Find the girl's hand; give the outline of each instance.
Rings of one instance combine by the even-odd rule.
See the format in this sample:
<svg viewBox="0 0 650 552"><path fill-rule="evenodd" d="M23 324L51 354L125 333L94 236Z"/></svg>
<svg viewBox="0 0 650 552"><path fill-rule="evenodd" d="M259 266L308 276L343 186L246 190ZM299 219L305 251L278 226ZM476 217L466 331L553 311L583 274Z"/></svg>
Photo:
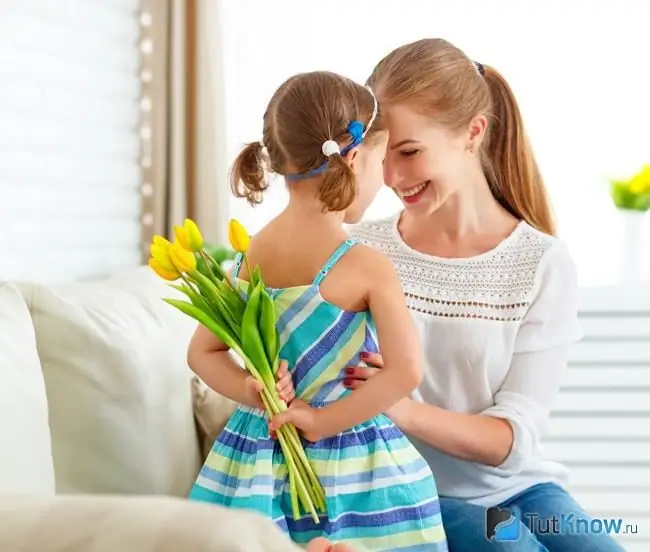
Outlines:
<svg viewBox="0 0 650 552"><path fill-rule="evenodd" d="M292 401L295 395L291 374L288 369L288 364L285 360L281 360L278 369L276 376L276 388L281 399L288 403ZM251 405L255 405L255 407L264 410L265 408L260 395L264 388L263 384L252 376L248 376L244 382L246 395Z"/></svg>
<svg viewBox="0 0 650 552"><path fill-rule="evenodd" d="M282 400L284 400L287 405L293 401L295 397L295 391L292 376L288 369L288 364L286 360L281 360L278 369L276 376L277 383L276 388Z"/></svg>
<svg viewBox="0 0 650 552"><path fill-rule="evenodd" d="M364 383L368 379L377 373L380 369L384 367L384 363L381 354L377 353L361 353L361 360L371 366L351 366L346 369L346 376L344 380L345 387L352 389L356 389Z"/></svg>
<svg viewBox="0 0 650 552"><path fill-rule="evenodd" d="M278 428L286 424L293 424L302 434L308 441L316 442L322 439L322 436L318 430L317 416L318 410L309 406L309 405L300 399L294 399L287 410L274 416L270 421L269 428L271 432L277 432Z"/></svg>
<svg viewBox="0 0 650 552"><path fill-rule="evenodd" d="M354 549L349 545L345 543L339 543L333 544L323 537L318 537L312 541L311 540L306 549L306 552L354 552Z"/></svg>

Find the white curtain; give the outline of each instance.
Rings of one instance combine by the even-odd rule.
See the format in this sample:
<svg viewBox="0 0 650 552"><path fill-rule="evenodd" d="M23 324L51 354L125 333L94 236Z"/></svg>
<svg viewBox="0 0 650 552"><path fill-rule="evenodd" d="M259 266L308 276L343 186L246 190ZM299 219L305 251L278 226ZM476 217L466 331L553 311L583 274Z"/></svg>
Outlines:
<svg viewBox="0 0 650 552"><path fill-rule="evenodd" d="M140 258L141 203L139 74L140 52L138 46L140 30L138 0L68 0L64 2L49 0L4 0L0 5L0 236L0 280L19 278L43 281L63 281L102 275L139 264Z"/></svg>

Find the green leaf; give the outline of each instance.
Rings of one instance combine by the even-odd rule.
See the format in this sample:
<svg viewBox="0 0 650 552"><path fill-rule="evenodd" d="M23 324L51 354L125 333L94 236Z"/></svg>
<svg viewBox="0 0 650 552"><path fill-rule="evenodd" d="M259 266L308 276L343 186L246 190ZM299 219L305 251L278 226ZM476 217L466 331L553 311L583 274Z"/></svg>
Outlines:
<svg viewBox="0 0 650 552"><path fill-rule="evenodd" d="M277 318L274 301L260 284L260 302L259 325L259 329L263 342L267 357L270 361L274 372L277 365L276 361L279 353L279 338L277 330Z"/></svg>
<svg viewBox="0 0 650 552"><path fill-rule="evenodd" d="M189 302L177 299L165 298L164 301L173 306L185 314L193 318L213 333L227 346L237 351L241 351L241 345L237 337L233 335L225 323L214 316L214 313L209 314Z"/></svg>
<svg viewBox="0 0 650 552"><path fill-rule="evenodd" d="M262 376L268 386L274 387L274 380L270 364L265 351L262 339L260 335L258 327L260 303L260 286L253 288L250 294L245 312L243 317L241 331L242 349L252 362Z"/></svg>
<svg viewBox="0 0 650 552"><path fill-rule="evenodd" d="M254 287L259 285L260 283L264 285L262 277L261 269L260 269L259 265L256 265L251 276L251 283Z"/></svg>
<svg viewBox="0 0 650 552"><path fill-rule="evenodd" d="M246 302L243 297L240 290L235 290L228 281L225 280L215 283L218 293L228 305L231 311L237 320L241 320L246 307Z"/></svg>
<svg viewBox="0 0 650 552"><path fill-rule="evenodd" d="M190 299L193 305L202 310L206 312L211 312L212 309L209 303L192 288L192 287L185 283L179 285L173 284L169 286L183 293Z"/></svg>
<svg viewBox="0 0 650 552"><path fill-rule="evenodd" d="M218 284L216 284L200 273L194 272L192 276L204 297L208 300L212 308L219 311L222 317L231 328L238 333L240 332L241 322L240 317L235 314L223 298L223 294L219 292ZM223 290L225 294L229 290ZM235 293L231 289L230 293Z"/></svg>

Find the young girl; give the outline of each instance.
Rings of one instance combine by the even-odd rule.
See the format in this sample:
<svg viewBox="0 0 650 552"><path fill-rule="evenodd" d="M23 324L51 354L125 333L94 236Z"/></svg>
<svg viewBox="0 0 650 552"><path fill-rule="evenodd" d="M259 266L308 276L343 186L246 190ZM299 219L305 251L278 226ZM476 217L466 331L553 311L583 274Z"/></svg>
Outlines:
<svg viewBox="0 0 650 552"><path fill-rule="evenodd" d="M289 206L253 238L248 253L251 266L259 265L276 305L282 357L290 368L298 399L287 412L268 422L258 394L251 393L242 371L230 356L226 346L204 327L198 327L187 354L191 368L217 392L241 403L216 441L189 497L229 507L251 509L271 518L301 546L317 538L350 543L356 551L448 551L441 521L436 484L427 463L391 421L381 413L418 387L422 370L421 347L396 274L385 255L355 242L344 232L343 223L357 222L382 184L382 162L387 140L373 92L341 76L326 72L314 72L293 76L274 93L264 116L263 143L251 143L241 152L232 169L233 193L258 204L266 187L265 172L283 175L289 187ZM285 458L269 431L290 422L303 431L306 452L326 492L327 513L317 525L309 515L292 519ZM362 389L351 393L343 384L347 366L364 361L362 351L378 352L380 343L386 368ZM239 258L232 275L244 283L249 276Z"/></svg>

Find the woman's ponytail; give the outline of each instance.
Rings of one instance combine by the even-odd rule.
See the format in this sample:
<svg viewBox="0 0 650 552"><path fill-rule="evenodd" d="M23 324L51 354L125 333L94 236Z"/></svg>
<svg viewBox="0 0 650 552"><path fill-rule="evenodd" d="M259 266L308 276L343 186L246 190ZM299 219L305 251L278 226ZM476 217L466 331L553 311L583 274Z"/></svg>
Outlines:
<svg viewBox="0 0 650 552"><path fill-rule="evenodd" d="M491 67L484 66L484 77L490 92L492 103L492 113L488 142L484 157L484 163L488 180L493 194L500 203L514 215L541 231L554 236L556 230L549 199L542 177L525 130L522 117L512 90L501 74Z"/></svg>

